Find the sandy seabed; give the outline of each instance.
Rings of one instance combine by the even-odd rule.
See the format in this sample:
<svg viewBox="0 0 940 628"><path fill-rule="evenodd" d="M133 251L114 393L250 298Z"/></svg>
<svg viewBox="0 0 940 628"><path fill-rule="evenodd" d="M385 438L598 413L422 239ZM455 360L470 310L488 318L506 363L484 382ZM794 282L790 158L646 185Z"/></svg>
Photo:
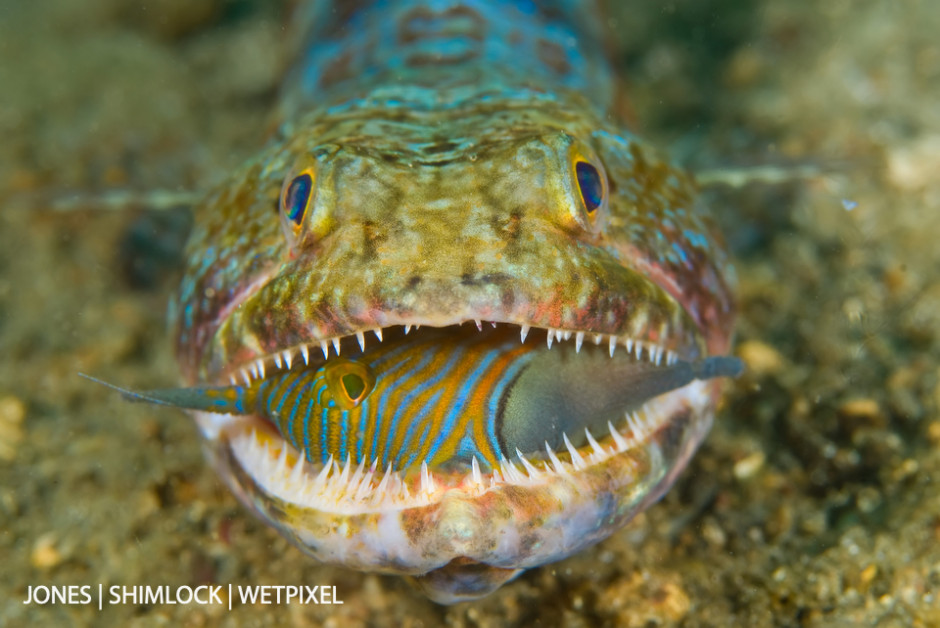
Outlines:
<svg viewBox="0 0 940 628"><path fill-rule="evenodd" d="M940 49L940 12L930 0L891 3L877 0L711 2L611 3L610 18L639 131L706 176L759 166L787 175L782 182L710 187L706 192L735 254L741 312L735 352L748 363L748 373L734 383L707 443L668 496L611 539L567 561L536 569L482 601L442 608L417 595L402 580L317 565L243 510L203 461L195 426L179 413L125 403L75 375L83 371L133 387L168 386L178 378L164 319L186 213L96 209L50 210L46 200L77 192L87 199L104 190L203 189L261 145L284 65L281 4L257 1L111 0L0 1L0 420L0 625L418 626L940 626ZM222 605L137 603L97 606L97 585L108 587L224 585ZM227 586L333 586L343 605L228 603ZM93 604L23 605L33 586L93 586Z"/></svg>

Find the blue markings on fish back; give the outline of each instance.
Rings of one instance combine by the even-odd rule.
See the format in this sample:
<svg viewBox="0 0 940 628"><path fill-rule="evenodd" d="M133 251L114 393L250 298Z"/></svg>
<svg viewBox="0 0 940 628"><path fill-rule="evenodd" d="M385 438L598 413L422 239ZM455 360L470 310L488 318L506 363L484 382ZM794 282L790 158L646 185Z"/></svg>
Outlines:
<svg viewBox="0 0 940 628"><path fill-rule="evenodd" d="M380 458L384 462L389 460L389 446L394 434L394 426L397 425L400 417L385 411L390 405L389 398L402 392L396 387L388 387L383 393L377 405L373 410L375 417L371 417L376 423L376 431L373 437L373 446L380 435L385 431L384 445ZM401 381L413 381L416 374L423 372L433 357L430 353L423 353L419 363L404 374L396 373L392 376ZM404 398L398 402L397 410L410 406L411 402L422 388L412 387L407 390ZM402 368L407 365L407 361L402 361Z"/></svg>
<svg viewBox="0 0 940 628"><path fill-rule="evenodd" d="M302 41L300 61L285 84L283 104L286 120L311 107L327 107L357 101L386 104L395 103L419 107L421 98L432 98L440 107L442 91L451 90L449 99L456 106L469 98L527 88L537 93L552 94L565 90L578 92L604 110L612 100L599 28L590 0L461 0L366 0L310 3L294 17Z"/></svg>
<svg viewBox="0 0 940 628"><path fill-rule="evenodd" d="M310 425L312 421L312 413L317 395L310 392L305 411L303 415L303 445L302 450L307 459L311 459L310 446ZM315 379L311 384L309 388L313 388L317 383ZM296 437L293 442L297 448ZM292 429L291 434L295 434Z"/></svg>
<svg viewBox="0 0 940 628"><path fill-rule="evenodd" d="M297 385L301 378L295 375L282 378L281 385L279 389L280 396L274 412L279 417L288 397Z"/></svg>
<svg viewBox="0 0 940 628"><path fill-rule="evenodd" d="M433 420L433 410L443 391L437 390L428 401L419 409L412 407L410 402L416 397L430 389L437 387L442 379L456 376L452 371L455 365L464 359L464 353L461 347L452 352L447 361L432 378L425 379L413 393L408 396L409 403L401 406L396 410L394 421L395 426L400 425L400 419L403 414L411 417L411 424L406 427L405 437L402 441L402 451L396 452L394 458L396 467L400 465L403 451L410 451L415 452L420 450L420 443L413 444L413 430L419 422L428 419ZM427 457L431 457L434 450L433 445ZM420 381L420 371L418 379Z"/></svg>
<svg viewBox="0 0 940 628"><path fill-rule="evenodd" d="M297 413L302 401L307 400L306 413L302 420L306 423L309 419L309 414L312 402L312 396L309 392L314 383L313 374L305 371L302 377L304 383L299 392L296 400L292 407L288 418L286 434L287 438L296 449L298 446L295 430L295 425ZM306 453L307 449L305 444L303 451Z"/></svg>
<svg viewBox="0 0 940 628"><path fill-rule="evenodd" d="M492 367L492 363L500 354L496 351L490 350L485 353L469 374L463 376L459 373L452 373L452 377L464 377L462 386L457 398L448 411L443 425L438 427L437 436L429 453L429 458L440 449L446 439L454 438L456 432L455 425L459 415L466 412L466 400L480 384L479 379ZM496 446L495 441L490 444L495 450ZM478 443L478 450L482 444Z"/></svg>

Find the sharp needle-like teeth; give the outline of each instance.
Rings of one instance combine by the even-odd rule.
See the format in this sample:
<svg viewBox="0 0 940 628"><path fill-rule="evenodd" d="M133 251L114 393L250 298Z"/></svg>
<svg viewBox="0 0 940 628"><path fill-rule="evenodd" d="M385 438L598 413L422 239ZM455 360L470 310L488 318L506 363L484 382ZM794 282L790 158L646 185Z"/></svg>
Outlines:
<svg viewBox="0 0 940 628"><path fill-rule="evenodd" d="M426 461L422 462L421 475L421 491L430 496L435 491L435 487L433 478L429 472L428 466Z"/></svg>
<svg viewBox="0 0 940 628"><path fill-rule="evenodd" d="M256 363L251 363L253 364L249 367L252 378L253 379L257 379L260 377L259 376Z"/></svg>
<svg viewBox="0 0 940 628"><path fill-rule="evenodd" d="M323 353L324 359L328 359L329 358L329 354L328 343L326 340L321 340L320 345L322 353Z"/></svg>
<svg viewBox="0 0 940 628"><path fill-rule="evenodd" d="M557 456L550 446L546 440L545 446L547 453L556 473L561 474L567 474L567 471L561 461Z"/></svg>
<svg viewBox="0 0 940 628"><path fill-rule="evenodd" d="M503 479L498 469L494 468L490 476L490 486L493 487L503 483Z"/></svg>
<svg viewBox="0 0 940 628"><path fill-rule="evenodd" d="M569 440L566 434L563 434L563 440L569 452L573 466L577 469L587 468L583 458Z"/></svg>
<svg viewBox="0 0 940 628"><path fill-rule="evenodd" d="M373 332L376 336L380 342L384 341L383 340L382 330L378 328L377 328L373 330Z"/></svg>
<svg viewBox="0 0 940 628"><path fill-rule="evenodd" d="M357 339L361 349L364 353L365 349L365 337L363 332L361 331L357 331L356 334Z"/></svg>
<svg viewBox="0 0 940 628"><path fill-rule="evenodd" d="M624 341L624 345L628 354L632 353L633 341L631 338L626 338Z"/></svg>
<svg viewBox="0 0 940 628"><path fill-rule="evenodd" d="M341 494L348 488L351 468L351 458L348 453L346 460L342 470L337 480L336 487L339 494Z"/></svg>
<svg viewBox="0 0 940 628"><path fill-rule="evenodd" d="M233 386L237 385L237 381L234 375L231 375L229 376L231 385Z"/></svg>
<svg viewBox="0 0 940 628"><path fill-rule="evenodd" d="M613 357L616 346L616 337L612 334L609 338L609 351L610 357Z"/></svg>
<svg viewBox="0 0 940 628"><path fill-rule="evenodd" d="M628 443L621 434L612 424L609 420L608 423L608 427L611 435L617 447L618 451L624 451L628 448Z"/></svg>
<svg viewBox="0 0 940 628"><path fill-rule="evenodd" d="M504 457L500 460L500 466L506 479L514 483L518 484L524 481L524 477L513 464Z"/></svg>
<svg viewBox="0 0 940 628"><path fill-rule="evenodd" d="M282 355L286 367L289 371L292 366L292 353L290 349L284 351Z"/></svg>
<svg viewBox="0 0 940 628"><path fill-rule="evenodd" d="M360 482L355 495L355 500L362 501L370 492L372 488L372 472L369 472Z"/></svg>
<svg viewBox="0 0 940 628"><path fill-rule="evenodd" d="M594 334L593 339L595 345L600 345L600 344L603 339L603 334Z"/></svg>
<svg viewBox="0 0 940 628"><path fill-rule="evenodd" d="M522 325L520 329L521 342L524 343L529 332L530 328L528 325Z"/></svg>
<svg viewBox="0 0 940 628"><path fill-rule="evenodd" d="M246 386L250 386L251 384L251 378L248 372L244 369L244 368L240 370L240 374Z"/></svg>
<svg viewBox="0 0 940 628"><path fill-rule="evenodd" d="M529 461L525 457L520 450L516 447L516 452L517 456L529 474L530 478L534 479L538 479L542 475L540 471Z"/></svg>
<svg viewBox="0 0 940 628"><path fill-rule="evenodd" d="M350 493L354 491L358 496L358 489L363 479L364 464L364 460L361 460L355 472L352 476L350 480L347 488Z"/></svg>
<svg viewBox="0 0 940 628"><path fill-rule="evenodd" d="M411 330L412 325L408 324L407 323L404 327L404 332L407 336Z"/></svg>
<svg viewBox="0 0 940 628"><path fill-rule="evenodd" d="M279 369L283 368L281 357L281 354L277 353L275 353L273 357L274 362L276 367Z"/></svg>
<svg viewBox="0 0 940 628"><path fill-rule="evenodd" d="M301 354L305 365L309 365L309 352L308 348L306 344L300 346Z"/></svg>
<svg viewBox="0 0 940 628"><path fill-rule="evenodd" d="M627 413L628 425L630 426L635 438L645 438L645 432L642 421L637 413Z"/></svg>
<svg viewBox="0 0 940 628"><path fill-rule="evenodd" d="M373 494L376 500L380 500L384 495L388 486L389 481L391 474L391 463L389 462L384 475L378 486Z"/></svg>
<svg viewBox="0 0 940 628"><path fill-rule="evenodd" d="M299 455L295 464L295 466L291 473L290 477L288 481L291 486L299 487L303 476L304 466L304 456Z"/></svg>
<svg viewBox="0 0 940 628"><path fill-rule="evenodd" d="M341 347L339 338L333 338L332 340L332 344L336 352L337 356L339 356Z"/></svg>
<svg viewBox="0 0 940 628"><path fill-rule="evenodd" d="M265 367L263 359L259 359L257 364L258 366L258 370L261 379L265 379Z"/></svg>
<svg viewBox="0 0 940 628"><path fill-rule="evenodd" d="M482 331L482 324L481 320L477 319L474 319L475 324L478 330L478 331Z"/></svg>
<svg viewBox="0 0 940 628"><path fill-rule="evenodd" d="M478 487L482 488L484 487L483 480L478 461L476 456L473 456L471 463L471 468L472 480Z"/></svg>
<svg viewBox="0 0 940 628"><path fill-rule="evenodd" d="M547 343L548 349L551 349L554 339L554 332L552 329L548 329L547 334Z"/></svg>
<svg viewBox="0 0 940 628"><path fill-rule="evenodd" d="M277 470L277 475L282 475L286 474L287 470L287 448L286 443L282 443L279 458L278 458L276 470Z"/></svg>
<svg viewBox="0 0 940 628"><path fill-rule="evenodd" d="M595 457L598 461L602 460L606 458L606 453L590 432L586 426L585 430L586 436L591 447L592 447L593 453Z"/></svg>
<svg viewBox="0 0 940 628"><path fill-rule="evenodd" d="M575 336L576 353L579 353L584 339L584 332L577 332Z"/></svg>
<svg viewBox="0 0 940 628"><path fill-rule="evenodd" d="M324 484L327 478L334 463L333 456L332 453L321 471L317 475L314 482L315 485L320 485Z"/></svg>

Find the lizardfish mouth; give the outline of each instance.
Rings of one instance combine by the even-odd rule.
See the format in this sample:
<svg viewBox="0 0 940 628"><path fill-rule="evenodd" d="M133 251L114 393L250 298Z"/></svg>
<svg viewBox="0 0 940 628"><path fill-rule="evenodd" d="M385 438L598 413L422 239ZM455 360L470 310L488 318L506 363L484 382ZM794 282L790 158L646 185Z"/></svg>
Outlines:
<svg viewBox="0 0 940 628"><path fill-rule="evenodd" d="M546 485L554 478L577 475L618 456L626 458L665 437L673 425L709 421L716 395L713 378L736 375L741 365L735 358L721 357L694 360L648 342L586 332L549 330L503 323L472 321L447 327L396 326L369 333L291 347L231 371L231 385L140 393L147 400L194 409L208 438L225 443L242 473L268 495L293 506L337 513L357 513L404 509L436 503L453 490L475 496L500 487Z"/></svg>

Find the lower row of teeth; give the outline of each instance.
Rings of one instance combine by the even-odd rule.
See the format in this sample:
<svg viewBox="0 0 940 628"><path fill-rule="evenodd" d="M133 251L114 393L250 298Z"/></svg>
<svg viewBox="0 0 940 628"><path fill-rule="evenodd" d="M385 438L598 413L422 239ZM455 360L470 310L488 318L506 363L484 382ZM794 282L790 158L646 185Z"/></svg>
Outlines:
<svg viewBox="0 0 940 628"><path fill-rule="evenodd" d="M291 468L287 461L289 447L284 442L280 442L279 451L270 451L278 445L269 445L258 439L256 431L248 435L246 452L250 459L261 462L262 468L257 470L256 476L281 482L280 493L289 492L294 499L349 500L359 503L377 504L385 502L410 503L417 499L430 499L438 489L434 476L424 461L421 467L417 495L413 495L399 472L391 470L390 463L383 473L375 461L367 468L363 460L354 470L349 455L342 466L331 456L316 476L306 469L308 464L304 457L295 451L297 461ZM657 427L644 410L625 414L627 425L632 433L626 437L608 421L607 425L613 444L607 447L600 444L586 427L585 432L591 452L579 452L565 433L563 437L570 461L562 461L549 444L545 444L547 458L538 466L530 461L517 449L515 453L523 470L505 457L485 476L475 456L464 486L472 492L478 493L505 483L519 485L539 482L549 476L570 475L572 471L579 471L625 451L654 432Z"/></svg>

